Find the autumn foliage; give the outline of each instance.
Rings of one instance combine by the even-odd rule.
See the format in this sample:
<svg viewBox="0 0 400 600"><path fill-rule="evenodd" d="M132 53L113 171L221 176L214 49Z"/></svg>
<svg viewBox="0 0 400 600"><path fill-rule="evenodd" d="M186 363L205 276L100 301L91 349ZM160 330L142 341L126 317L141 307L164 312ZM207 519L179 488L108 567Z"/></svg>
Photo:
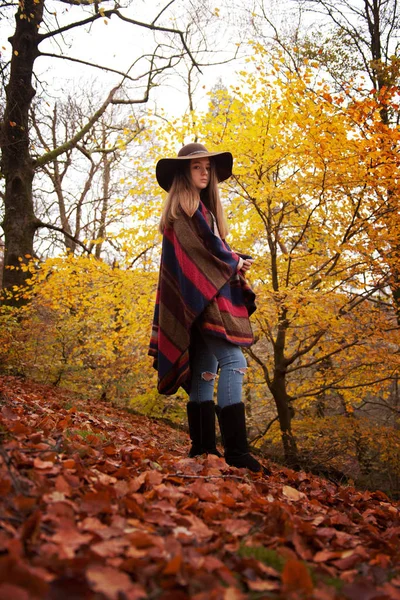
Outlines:
<svg viewBox="0 0 400 600"><path fill-rule="evenodd" d="M29 278L29 288L23 291L30 301L22 311L4 307L2 315L3 322L1 356L4 368L17 366L24 373L39 380L54 384L60 384L76 391L82 390L107 398L128 400L133 389L138 394L150 391L153 380L149 362L143 350L147 343L148 327L152 314L152 307L149 300L154 292L155 277L141 270L131 272L111 267L98 259L69 256L65 258L50 259Z"/></svg>
<svg viewBox="0 0 400 600"><path fill-rule="evenodd" d="M240 85L211 94L209 111L162 124L152 114L137 139L147 151L135 160L132 177L124 179L124 185L131 186L131 218L120 228L118 246L121 250L119 265L71 255L47 260L34 272L25 291L30 302L19 310L3 307L0 319L0 355L6 372L18 373L110 401L122 401L147 414L164 415L182 423L185 394L162 400L155 391L155 375L146 354L157 278L159 236L156 223L163 200L154 178L154 163L161 156L173 156L185 141L197 139L211 149L232 149L235 156L234 177L221 187L230 226L229 242L233 249L251 254L256 259L248 275L257 293L257 310L252 319L257 342L248 352L249 367L245 395L251 438L259 448L283 462L316 468L331 468L338 476L356 481L360 485L398 494L400 473L399 400L399 293L398 157L399 129L381 117L399 111L396 87L354 94L354 81L337 93L315 63L307 61L294 73L280 56L254 45L248 69L240 73Z"/></svg>
<svg viewBox="0 0 400 600"><path fill-rule="evenodd" d="M229 467L223 459L214 456L186 459L187 434L145 417L133 416L96 399L81 399L52 387L29 383L13 376L0 379L0 485L2 500L0 516L0 598L28 600L55 599L137 600L151 597L163 600L241 600L248 599L331 600L399 599L400 595L400 508L380 492L361 492L323 480L306 473L275 467L270 478Z"/></svg>

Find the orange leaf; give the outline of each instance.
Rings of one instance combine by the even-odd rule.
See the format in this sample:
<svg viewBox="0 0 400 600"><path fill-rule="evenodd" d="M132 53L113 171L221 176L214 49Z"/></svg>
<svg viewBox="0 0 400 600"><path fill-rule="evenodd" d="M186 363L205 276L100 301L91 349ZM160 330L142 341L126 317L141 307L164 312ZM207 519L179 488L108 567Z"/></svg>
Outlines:
<svg viewBox="0 0 400 600"><path fill-rule="evenodd" d="M0 600L7 600L11 598L14 600L29 600L30 597L28 591L22 588L12 584L8 583L2 583L0 586Z"/></svg>
<svg viewBox="0 0 400 600"><path fill-rule="evenodd" d="M143 531L135 531L130 533L128 537L132 545L139 549L147 548L151 547L155 545L156 538Z"/></svg>
<svg viewBox="0 0 400 600"><path fill-rule="evenodd" d="M228 532L235 536L242 536L247 534L252 527L251 523L243 519L225 519L223 523L224 529Z"/></svg>
<svg viewBox="0 0 400 600"><path fill-rule="evenodd" d="M49 461L42 461L39 457L35 458L33 463L35 468L38 469L46 469L53 468L54 465L53 462Z"/></svg>
<svg viewBox="0 0 400 600"><path fill-rule="evenodd" d="M313 561L318 563L327 561L338 558L341 556L340 552L337 552L324 549L324 550L319 551L314 555L313 560Z"/></svg>
<svg viewBox="0 0 400 600"><path fill-rule="evenodd" d="M182 562L182 556L181 554L177 554L169 561L163 571L164 574L169 575L173 575L177 574L180 569Z"/></svg>
<svg viewBox="0 0 400 600"><path fill-rule="evenodd" d="M39 534L40 530L40 526L42 514L39 510L37 510L31 514L23 524L20 533L20 537L21 541L25 542L29 540L35 542Z"/></svg>
<svg viewBox="0 0 400 600"><path fill-rule="evenodd" d="M30 429L22 423L18 421L14 425L10 426L10 431L14 433L15 434L28 434L30 431Z"/></svg>
<svg viewBox="0 0 400 600"><path fill-rule="evenodd" d="M9 492L11 489L11 480L1 478L0 481L0 496L4 498Z"/></svg>
<svg viewBox="0 0 400 600"><path fill-rule="evenodd" d="M109 491L101 491L99 492L88 492L83 496L81 506L81 510L91 515L101 513L107 513L111 512L111 497Z"/></svg>
<svg viewBox="0 0 400 600"><path fill-rule="evenodd" d="M36 498L23 495L19 495L14 497L14 504L17 509L22 511L25 512L31 511L35 505L37 501L37 499Z"/></svg>
<svg viewBox="0 0 400 600"><path fill-rule="evenodd" d="M313 589L313 585L309 571L304 563L295 559L289 559L285 564L282 575L283 592L302 591L307 593L311 593Z"/></svg>
<svg viewBox="0 0 400 600"><path fill-rule="evenodd" d="M132 589L138 588L131 581L129 576L124 572L113 568L100 565L92 565L87 570L86 575L89 582L94 590L102 594L108 599L115 600L122 596L128 595L132 597L130 593ZM141 597L145 598L145 594L141 595L135 595L136 599Z"/></svg>
<svg viewBox="0 0 400 600"><path fill-rule="evenodd" d="M247 584L250 590L257 592L270 591L274 591L279 589L279 583L277 582L270 581L258 579L253 581L249 580L248 579Z"/></svg>
<svg viewBox="0 0 400 600"><path fill-rule="evenodd" d="M282 492L285 497L291 500L296 501L297 501L306 497L305 494L290 486L286 485L284 485L282 489Z"/></svg>

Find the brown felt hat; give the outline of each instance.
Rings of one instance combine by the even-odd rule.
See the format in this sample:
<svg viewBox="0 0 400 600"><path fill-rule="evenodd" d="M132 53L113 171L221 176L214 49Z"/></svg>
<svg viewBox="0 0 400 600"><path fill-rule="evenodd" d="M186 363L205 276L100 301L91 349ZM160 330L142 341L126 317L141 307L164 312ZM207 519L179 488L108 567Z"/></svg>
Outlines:
<svg viewBox="0 0 400 600"><path fill-rule="evenodd" d="M172 184L174 176L182 164L182 160L190 160L197 158L213 157L213 161L215 164L217 176L219 182L226 180L232 175L233 158L231 152L209 152L204 145L197 143L189 143L181 148L176 158L164 158L158 161L156 168L156 177L159 184L164 190L168 192Z"/></svg>

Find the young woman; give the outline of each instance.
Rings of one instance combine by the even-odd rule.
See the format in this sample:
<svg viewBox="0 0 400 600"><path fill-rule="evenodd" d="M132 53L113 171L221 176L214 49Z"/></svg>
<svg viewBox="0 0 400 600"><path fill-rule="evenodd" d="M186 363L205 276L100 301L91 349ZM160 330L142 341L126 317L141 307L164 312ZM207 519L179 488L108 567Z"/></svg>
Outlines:
<svg viewBox="0 0 400 600"><path fill-rule="evenodd" d="M232 252L225 241L227 227L217 185L231 176L233 159L230 152L210 152L200 143L189 143L180 150L177 157L160 159L155 168L158 184L168 193L160 224L163 240L158 289L149 354L154 357L154 366L158 371L158 391L164 394L174 394L181 385L188 394L187 413L192 446L188 456L192 457L206 453L220 455L216 447L215 428L215 411L217 412L227 464L238 467L246 467L253 471L267 471L249 452L246 431L244 405L241 399L243 379L247 365L240 346L250 346L254 340L248 316L255 310L255 296L243 276L253 262L250 256ZM213 402L214 385L218 371L217 408Z"/></svg>

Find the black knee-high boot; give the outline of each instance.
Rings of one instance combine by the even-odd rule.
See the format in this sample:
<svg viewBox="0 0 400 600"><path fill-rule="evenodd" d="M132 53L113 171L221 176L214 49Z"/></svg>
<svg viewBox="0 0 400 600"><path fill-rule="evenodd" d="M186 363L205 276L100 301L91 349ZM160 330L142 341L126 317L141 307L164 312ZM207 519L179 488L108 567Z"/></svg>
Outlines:
<svg viewBox="0 0 400 600"><path fill-rule="evenodd" d="M247 468L254 472L258 472L262 471L265 475L271 472L260 464L250 453L247 438L244 403L240 402L222 408L216 407L221 433L221 435L225 451L225 459L228 464L240 468Z"/></svg>
<svg viewBox="0 0 400 600"><path fill-rule="evenodd" d="M187 402L187 412L189 428L189 433L192 443L189 453L189 457L194 457L206 453L221 456L220 452L216 449L215 418L215 406L213 401L197 402Z"/></svg>

